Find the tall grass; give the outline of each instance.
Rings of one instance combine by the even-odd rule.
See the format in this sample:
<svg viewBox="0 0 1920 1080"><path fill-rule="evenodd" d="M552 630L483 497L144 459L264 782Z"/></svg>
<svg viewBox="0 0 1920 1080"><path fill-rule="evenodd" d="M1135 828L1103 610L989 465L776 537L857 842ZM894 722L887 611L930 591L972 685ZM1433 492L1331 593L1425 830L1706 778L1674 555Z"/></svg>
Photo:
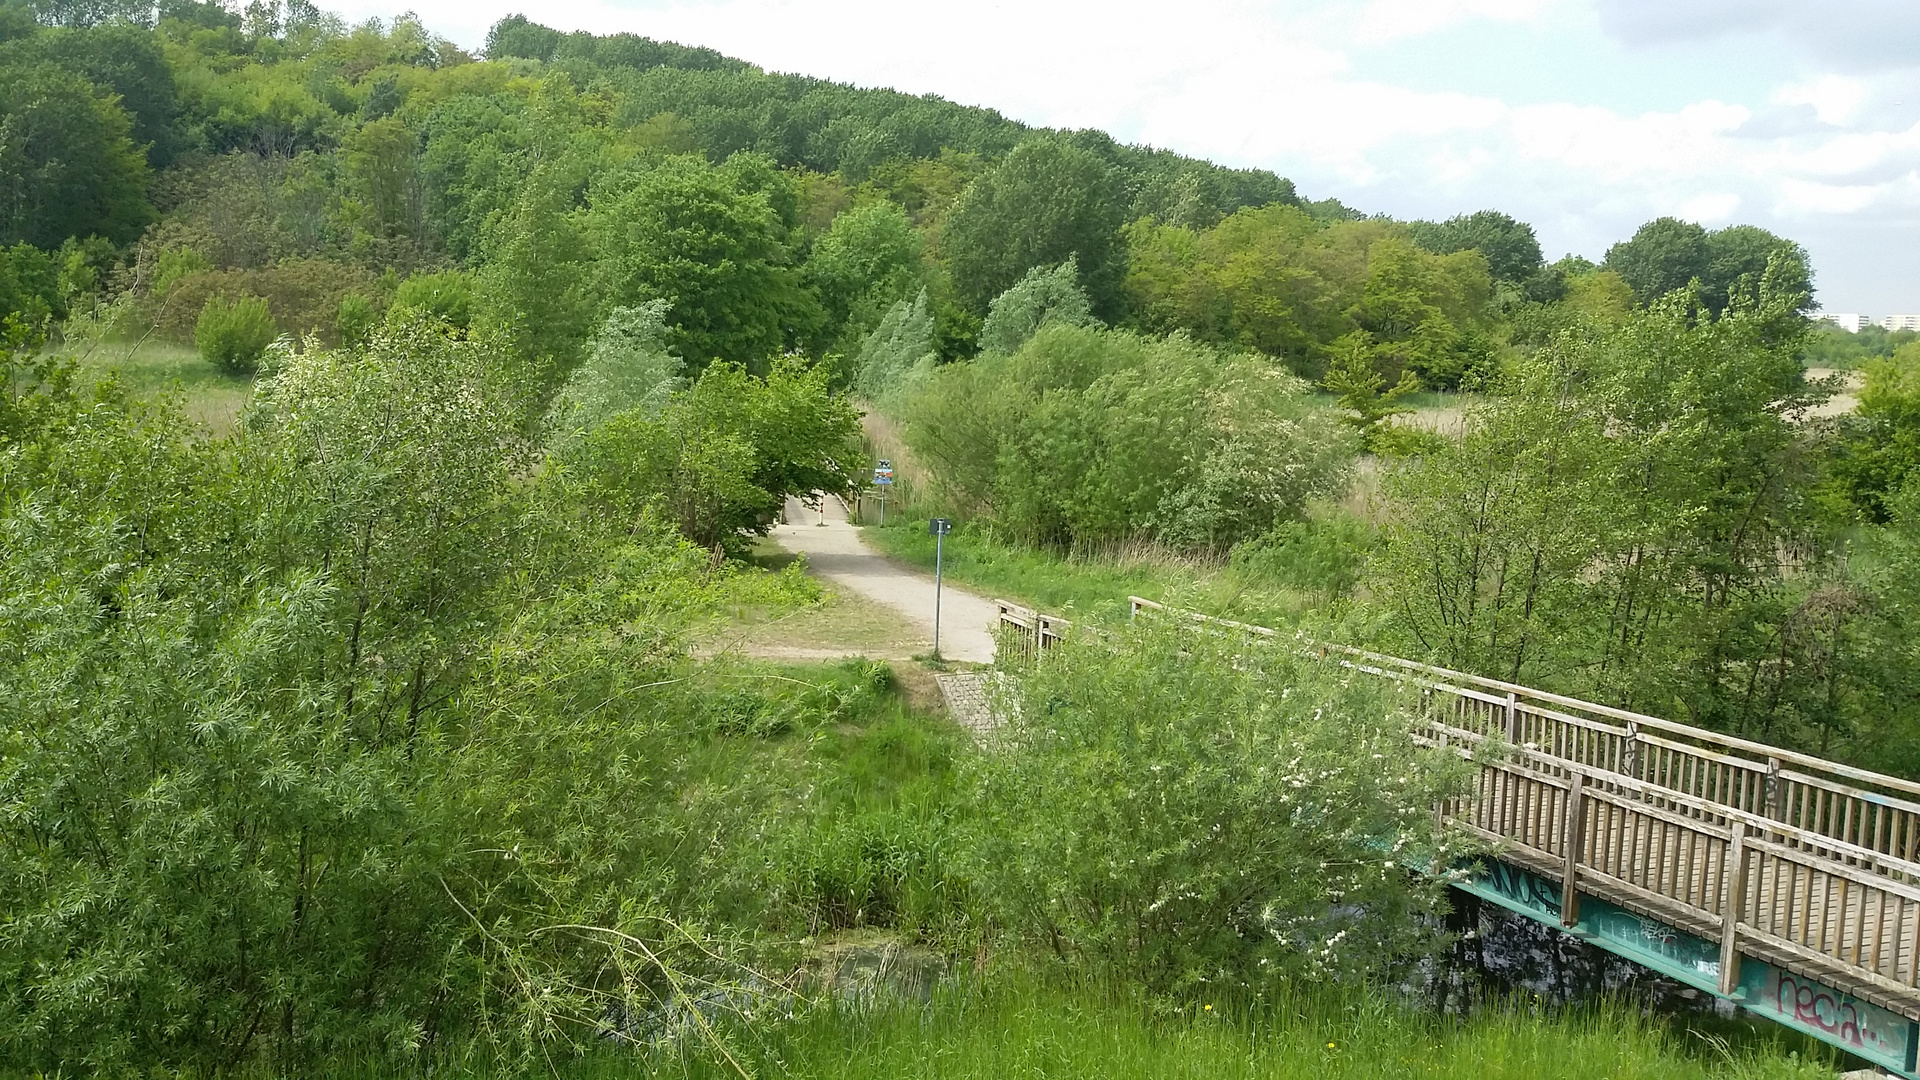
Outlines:
<svg viewBox="0 0 1920 1080"><path fill-rule="evenodd" d="M1123 996L1017 976L950 982L924 1002L902 995L879 1000L836 998L792 1015L774 1007L755 1024L723 1026L725 1053L698 1036L650 1049L607 1043L580 1057L542 1062L524 1071L455 1055L434 1071L451 1075L562 1080L722 1080L744 1076L801 1080L1265 1080L1813 1080L1835 1076L1831 1056L1822 1048L1790 1049L1760 1033L1736 1030L1731 1038L1645 1017L1619 1002L1560 1012L1513 1002L1467 1018L1434 1016L1379 993L1304 991L1260 1017L1237 1017L1199 1002L1178 1015L1156 1014ZM385 1080L385 1075L348 1068L335 1075Z"/></svg>
<svg viewBox="0 0 1920 1080"><path fill-rule="evenodd" d="M1071 617L1107 618L1124 613L1126 598L1132 595L1275 626L1292 625L1308 614L1334 597L1257 562L1204 560L1146 543L1113 545L1093 550L1065 551L1035 546L1005 537L986 522L961 522L947 538L942 559L946 578L981 593ZM892 557L929 571L935 567L935 544L924 517L896 519L890 510L886 527L869 526L862 531L867 541Z"/></svg>
<svg viewBox="0 0 1920 1080"><path fill-rule="evenodd" d="M183 411L189 419L219 435L229 432L252 391L252 378L224 371L193 348L159 340L132 342L106 340L82 346L76 353L81 376L94 380L115 378L123 390L137 399L155 399L171 394L179 394Z"/></svg>

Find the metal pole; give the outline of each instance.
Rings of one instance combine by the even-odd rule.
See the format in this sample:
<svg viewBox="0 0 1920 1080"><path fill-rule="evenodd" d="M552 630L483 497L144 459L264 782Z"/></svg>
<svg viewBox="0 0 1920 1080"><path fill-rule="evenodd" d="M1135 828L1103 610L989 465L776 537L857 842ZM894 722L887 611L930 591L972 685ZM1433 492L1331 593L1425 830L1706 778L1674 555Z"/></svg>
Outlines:
<svg viewBox="0 0 1920 1080"><path fill-rule="evenodd" d="M883 487L878 494L880 510L879 513L879 525L884 527L885 519L885 488Z"/></svg>
<svg viewBox="0 0 1920 1080"><path fill-rule="evenodd" d="M934 659L938 659L940 655L939 645L943 558L944 533L936 534L936 595L933 652Z"/></svg>

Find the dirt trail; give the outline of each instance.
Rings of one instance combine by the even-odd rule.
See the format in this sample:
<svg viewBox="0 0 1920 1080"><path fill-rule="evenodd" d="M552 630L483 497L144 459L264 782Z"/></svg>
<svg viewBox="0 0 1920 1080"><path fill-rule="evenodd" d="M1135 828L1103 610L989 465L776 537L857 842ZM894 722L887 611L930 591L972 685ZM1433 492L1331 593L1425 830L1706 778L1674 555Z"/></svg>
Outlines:
<svg viewBox="0 0 1920 1080"><path fill-rule="evenodd" d="M787 524L777 525L770 535L783 548L806 556L811 572L900 613L931 637L934 623L935 592L933 576L899 565L863 542L856 528L847 521L845 505L829 497L824 515L792 499L787 503ZM998 609L991 600L955 587L950 581L943 586L940 607L940 651L947 659L988 664L994 659L993 627L998 623Z"/></svg>

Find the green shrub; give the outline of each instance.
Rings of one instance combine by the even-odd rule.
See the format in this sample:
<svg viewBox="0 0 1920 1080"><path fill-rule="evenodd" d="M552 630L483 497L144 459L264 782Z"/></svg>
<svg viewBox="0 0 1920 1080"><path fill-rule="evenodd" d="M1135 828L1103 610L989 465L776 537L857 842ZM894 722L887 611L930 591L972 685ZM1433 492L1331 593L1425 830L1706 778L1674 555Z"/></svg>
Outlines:
<svg viewBox="0 0 1920 1080"><path fill-rule="evenodd" d="M379 320L372 301L358 293L349 293L341 299L335 322L335 331L341 345L351 347L365 343Z"/></svg>
<svg viewBox="0 0 1920 1080"><path fill-rule="evenodd" d="M1298 515L1309 498L1342 489L1354 442L1332 415L1307 397L1305 384L1258 357L1229 355L1180 337L1155 340L1136 334L1056 323L1043 326L1012 355L994 352L937 369L908 407L908 444L957 511L987 510L1021 539L1078 547L1147 538L1179 551L1216 554Z"/></svg>
<svg viewBox="0 0 1920 1080"><path fill-rule="evenodd" d="M203 307L196 326L195 343L206 358L229 373L250 374L278 334L267 302L262 298L243 295L232 301L221 295L209 298Z"/></svg>
<svg viewBox="0 0 1920 1080"><path fill-rule="evenodd" d="M1387 688L1274 644L1192 631L1145 617L1124 632L1069 639L1018 678L994 754L982 756L979 887L1001 905L1006 923L1071 963L1169 995L1200 992L1262 997L1288 978L1354 980L1392 973L1394 962L1422 954L1435 943L1430 916L1443 902L1444 885L1408 871L1409 863L1451 858L1436 836L1432 802L1458 783L1458 763L1409 747L1403 713Z"/></svg>
<svg viewBox="0 0 1920 1080"><path fill-rule="evenodd" d="M1236 547L1231 554L1231 565L1244 573L1300 591L1330 597L1348 595L1356 585L1373 541L1372 528L1362 519L1343 515L1327 519L1283 522L1267 534Z"/></svg>
<svg viewBox="0 0 1920 1080"><path fill-rule="evenodd" d="M412 309L424 311L457 328L466 329L471 321L473 306L472 282L468 275L458 271L448 271L439 273L416 275L401 283L395 295L393 309Z"/></svg>

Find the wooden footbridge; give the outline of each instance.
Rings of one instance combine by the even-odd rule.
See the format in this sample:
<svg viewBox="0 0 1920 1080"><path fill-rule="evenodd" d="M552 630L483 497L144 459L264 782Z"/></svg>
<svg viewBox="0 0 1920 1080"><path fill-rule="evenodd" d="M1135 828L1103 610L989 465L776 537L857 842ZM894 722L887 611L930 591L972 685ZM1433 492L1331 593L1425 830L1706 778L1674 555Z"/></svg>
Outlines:
<svg viewBox="0 0 1920 1080"><path fill-rule="evenodd" d="M1417 696L1412 735L1416 742L1456 752L1479 766L1471 793L1437 808L1445 821L1487 842L1493 853L1456 887L1536 919L1914 1079L1920 1040L1920 784L1654 717L1357 649L1302 642L1331 661L1405 686ZM1003 603L1002 625L1038 648L1061 638L1067 624ZM1220 629L1276 637L1272 630L1180 612L1165 614ZM1161 606L1132 597L1135 615Z"/></svg>

